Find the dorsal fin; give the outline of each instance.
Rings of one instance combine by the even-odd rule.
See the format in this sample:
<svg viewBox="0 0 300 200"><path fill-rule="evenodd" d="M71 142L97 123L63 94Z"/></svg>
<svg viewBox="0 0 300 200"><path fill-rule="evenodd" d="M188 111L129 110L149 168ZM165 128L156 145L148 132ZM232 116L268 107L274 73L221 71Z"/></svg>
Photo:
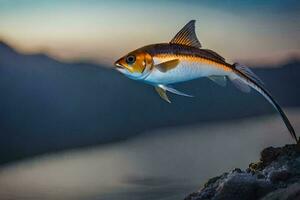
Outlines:
<svg viewBox="0 0 300 200"><path fill-rule="evenodd" d="M170 44L178 44L195 47L197 48L201 48L202 46L198 39L197 38L195 31L195 20L192 20L186 24L175 36L170 42Z"/></svg>

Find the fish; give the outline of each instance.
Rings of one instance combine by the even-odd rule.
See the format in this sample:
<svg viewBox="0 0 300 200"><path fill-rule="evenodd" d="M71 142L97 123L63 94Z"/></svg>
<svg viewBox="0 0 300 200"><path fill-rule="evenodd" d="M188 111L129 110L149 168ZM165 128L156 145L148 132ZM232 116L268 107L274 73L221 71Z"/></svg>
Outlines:
<svg viewBox="0 0 300 200"><path fill-rule="evenodd" d="M172 85L177 83L189 81L195 79L206 77L215 83L223 87L227 86L227 80L230 80L237 88L243 92L248 93L253 89L261 94L275 109L280 115L293 139L298 143L299 142L294 129L286 115L280 106L265 87L263 81L248 67L238 63L229 64L221 55L212 50L203 48L197 37L195 30L195 20L191 20L179 31L169 43L165 43L151 44L134 50L117 60L114 64L117 70L129 78L138 81L148 84L153 86L161 98L170 104L171 102L166 92L188 97L194 97L184 92L175 89Z"/></svg>

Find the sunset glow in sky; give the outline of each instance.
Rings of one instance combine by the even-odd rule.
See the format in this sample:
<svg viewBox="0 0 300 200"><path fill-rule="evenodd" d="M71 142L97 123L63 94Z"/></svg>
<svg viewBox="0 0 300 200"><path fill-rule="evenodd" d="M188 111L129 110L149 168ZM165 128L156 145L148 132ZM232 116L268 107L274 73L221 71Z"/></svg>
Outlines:
<svg viewBox="0 0 300 200"><path fill-rule="evenodd" d="M111 63L116 59L129 51L148 44L154 43L167 42L191 19L196 19L196 31L199 38L205 48L213 49L223 55L230 60L245 60L250 62L277 61L288 55L300 53L300 2L296 0L268 0L264 1L256 0L248 0L242 1L230 0L216 1L210 0L188 1L102 1L90 0L82 1L76 0L72 1L64 0L0 0L0 38L25 52L31 53L41 51L62 59L73 60L87 59L102 63Z"/></svg>

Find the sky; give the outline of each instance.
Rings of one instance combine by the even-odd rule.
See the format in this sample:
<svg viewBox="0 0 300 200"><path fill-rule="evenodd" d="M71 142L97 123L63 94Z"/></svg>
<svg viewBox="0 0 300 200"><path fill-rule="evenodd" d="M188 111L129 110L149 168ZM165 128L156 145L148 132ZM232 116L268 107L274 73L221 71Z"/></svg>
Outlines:
<svg viewBox="0 0 300 200"><path fill-rule="evenodd" d="M196 33L204 48L213 49L231 61L243 61L256 63L280 61L285 58L292 55L300 55L300 0L267 0L263 1L257 0L225 0L221 1L211 0L185 1L140 1L134 0L130 1L72 0L0 0L0 40L7 42L22 52L29 53L44 52L61 60L89 60L110 65L118 58L130 51L148 44L167 42L191 19L196 19Z"/></svg>

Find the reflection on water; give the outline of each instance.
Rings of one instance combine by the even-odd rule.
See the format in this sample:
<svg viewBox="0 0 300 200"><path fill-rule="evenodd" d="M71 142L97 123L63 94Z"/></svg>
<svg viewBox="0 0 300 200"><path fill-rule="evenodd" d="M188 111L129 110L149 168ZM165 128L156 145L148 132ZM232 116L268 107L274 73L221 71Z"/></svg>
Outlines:
<svg viewBox="0 0 300 200"><path fill-rule="evenodd" d="M217 175L227 170L237 167L245 168L249 162L257 160L261 149L270 145L281 145L292 142L285 127L277 115L269 117L211 124L203 126L198 126L160 130L153 132L146 133L139 137L127 141L95 148L67 152L45 156L0 168L0 198L14 200L18 199L73 200L88 200L92 199L103 200L167 200L182 199L189 193L196 190L209 178ZM300 111L294 111L288 113L296 130L300 130Z"/></svg>

